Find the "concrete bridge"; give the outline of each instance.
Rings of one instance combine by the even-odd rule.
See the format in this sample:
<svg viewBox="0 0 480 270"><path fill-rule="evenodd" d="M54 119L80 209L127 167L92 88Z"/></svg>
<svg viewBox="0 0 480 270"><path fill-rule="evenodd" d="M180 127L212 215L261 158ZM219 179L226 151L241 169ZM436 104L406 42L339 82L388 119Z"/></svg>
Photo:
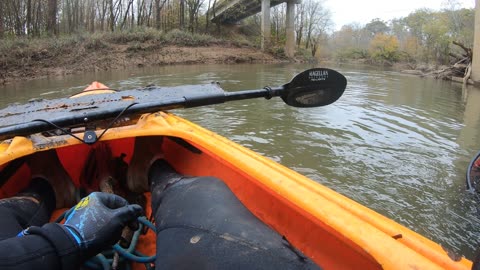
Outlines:
<svg viewBox="0 0 480 270"><path fill-rule="evenodd" d="M215 16L211 20L212 22L226 24L233 24L239 21L255 14L261 11L261 19L262 39L261 43L263 51L264 50L268 49L270 44L270 8L277 5L285 2L287 3L286 26L286 39L285 52L288 57L293 57L295 52L295 34L294 30L295 10L295 4L300 3L300 0L222 0L215 8L214 12Z"/></svg>
<svg viewBox="0 0 480 270"><path fill-rule="evenodd" d="M261 24L262 28L262 49L267 50L270 43L270 7L286 2L287 3L286 32L287 35L285 49L287 56L292 57L294 56L295 48L295 34L294 30L295 8L295 4L299 3L302 0L222 0L215 8L214 12L215 16L211 20L212 22L226 24L233 24L245 18L255 14L261 11L262 15L261 16L262 20ZM475 34L473 50L473 57L471 73L471 78L477 86L480 86L480 0L476 0L475 13Z"/></svg>

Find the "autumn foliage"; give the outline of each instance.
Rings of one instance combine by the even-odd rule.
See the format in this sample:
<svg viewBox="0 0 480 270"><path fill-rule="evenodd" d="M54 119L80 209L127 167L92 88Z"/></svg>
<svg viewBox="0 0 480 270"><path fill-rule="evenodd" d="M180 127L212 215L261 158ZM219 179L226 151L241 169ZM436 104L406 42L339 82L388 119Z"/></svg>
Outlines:
<svg viewBox="0 0 480 270"><path fill-rule="evenodd" d="M369 47L369 51L373 59L379 61L387 61L394 62L399 59L399 43L397 37L390 35L379 33L374 36L370 43Z"/></svg>

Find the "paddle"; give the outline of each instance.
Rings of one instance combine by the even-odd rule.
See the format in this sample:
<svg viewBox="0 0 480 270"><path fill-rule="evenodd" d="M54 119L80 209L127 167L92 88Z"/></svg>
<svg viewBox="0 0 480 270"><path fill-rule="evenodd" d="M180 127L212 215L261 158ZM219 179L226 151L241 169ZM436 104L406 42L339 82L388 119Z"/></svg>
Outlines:
<svg viewBox="0 0 480 270"><path fill-rule="evenodd" d="M471 161L467 169L466 177L466 181L467 189L473 191L480 192L480 152L475 155L475 156Z"/></svg>
<svg viewBox="0 0 480 270"><path fill-rule="evenodd" d="M316 107L328 105L334 102L340 98L346 88L347 82L346 78L341 74L334 70L323 68L317 68L304 71L294 77L291 82L276 88L271 88L267 87L261 90L241 91L237 92L225 93L225 101L245 99L259 97L272 98L270 97L280 96L286 104L295 107Z"/></svg>
<svg viewBox="0 0 480 270"><path fill-rule="evenodd" d="M126 115L145 113L181 108L189 108L222 103L230 101L263 97L268 99L279 96L286 104L296 107L315 107L328 105L336 101L343 93L347 84L346 78L336 71L325 68L317 68L304 71L297 75L288 83L279 87L267 87L257 90L248 90L233 92L226 92L216 84L178 86L174 87L149 87L141 89L121 91L115 93L84 96L78 98L36 101L22 105L12 105L0 111L0 141L15 136L20 136L62 128L78 126L89 126L96 121L115 118Z"/></svg>

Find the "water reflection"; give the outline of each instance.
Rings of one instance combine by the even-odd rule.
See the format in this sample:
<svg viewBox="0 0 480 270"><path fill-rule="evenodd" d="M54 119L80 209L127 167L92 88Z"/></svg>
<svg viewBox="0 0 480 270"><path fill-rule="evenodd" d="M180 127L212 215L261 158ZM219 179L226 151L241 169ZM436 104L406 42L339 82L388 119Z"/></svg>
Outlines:
<svg viewBox="0 0 480 270"><path fill-rule="evenodd" d="M472 258L480 237L479 215L476 207L479 201L474 194L465 191L465 171L470 159L480 148L480 89L469 88L463 91L460 84L414 77L393 72L343 66L338 68L348 79L347 91L341 99L328 107L301 109L286 106L280 99L265 100L261 99L235 102L200 108L176 111L176 113L271 158L397 221L454 251ZM200 66L173 66L93 73L46 80L24 82L0 88L3 93L2 106L15 101L24 102L33 97L52 98L58 96L66 96L79 91L92 80L99 80L114 88L127 89L151 84L164 85L196 84L219 81L225 89L232 91L280 85L289 81L293 75L309 67L299 65L204 65Z"/></svg>

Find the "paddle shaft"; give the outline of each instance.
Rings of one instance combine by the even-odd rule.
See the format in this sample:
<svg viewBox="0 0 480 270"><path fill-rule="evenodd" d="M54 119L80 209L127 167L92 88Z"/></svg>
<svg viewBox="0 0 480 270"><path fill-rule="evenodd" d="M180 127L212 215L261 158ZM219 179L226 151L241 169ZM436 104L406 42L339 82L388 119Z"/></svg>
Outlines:
<svg viewBox="0 0 480 270"><path fill-rule="evenodd" d="M146 103L137 103L133 102L122 108L103 108L99 111L92 111L78 112L78 114L58 118L50 120L50 122L60 127L71 127L75 126L86 125L99 120L112 119L118 116L128 106L132 106L125 111L126 114L137 114L150 113L163 110L168 110L182 108L190 108L223 103L230 101L250 99L263 97L268 98L281 95L285 88L282 86L274 88L269 88L254 90L248 90L232 92L226 92L222 90L212 93L204 94L202 93L198 94L186 95L181 98L173 98L162 101L154 101ZM0 140L8 139L14 136L22 136L56 129L50 123L39 121L31 121L33 122L24 123L0 128Z"/></svg>
<svg viewBox="0 0 480 270"><path fill-rule="evenodd" d="M200 85L169 87L164 88L158 87L148 87L137 90L124 91L102 95L83 96L78 98L58 100L8 107L0 112L0 126L0 141L15 136L22 136L62 128L81 126L93 129L93 123L100 120L115 119L123 115L140 114L180 108L189 108L222 103L237 100L242 100L263 97L268 99L280 95L286 104L296 107L316 107L331 104L341 97L347 85L347 80L343 75L334 70L323 68L314 68L302 72L297 75L288 83L282 86L274 88L267 87L257 90L248 90L233 92L226 92L215 83ZM89 137L95 135L90 132ZM40 118L36 119L32 116Z"/></svg>

